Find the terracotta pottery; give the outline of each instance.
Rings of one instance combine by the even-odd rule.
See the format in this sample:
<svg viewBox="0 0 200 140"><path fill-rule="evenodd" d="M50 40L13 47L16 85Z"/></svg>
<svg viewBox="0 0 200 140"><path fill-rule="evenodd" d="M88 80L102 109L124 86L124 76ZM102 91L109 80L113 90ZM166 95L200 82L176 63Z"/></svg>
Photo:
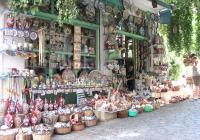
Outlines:
<svg viewBox="0 0 200 140"><path fill-rule="evenodd" d="M13 28L14 26L14 16L13 18L11 14L10 14L6 21L7 27L9 28Z"/></svg>
<svg viewBox="0 0 200 140"><path fill-rule="evenodd" d="M29 125L29 119L28 115L25 115L23 119L23 125L24 127L28 127Z"/></svg>
<svg viewBox="0 0 200 140"><path fill-rule="evenodd" d="M19 128L22 123L22 119L17 112L14 116L13 121L14 119L14 124L15 128Z"/></svg>
<svg viewBox="0 0 200 140"><path fill-rule="evenodd" d="M9 111L8 112L7 114L4 118L4 124L10 128L14 127L13 126L13 118Z"/></svg>

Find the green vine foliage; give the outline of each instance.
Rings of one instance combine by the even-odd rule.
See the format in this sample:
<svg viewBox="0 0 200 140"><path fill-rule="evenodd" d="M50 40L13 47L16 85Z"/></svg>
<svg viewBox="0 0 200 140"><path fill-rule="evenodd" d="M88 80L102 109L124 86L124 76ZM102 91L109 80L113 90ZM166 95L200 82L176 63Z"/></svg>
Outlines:
<svg viewBox="0 0 200 140"><path fill-rule="evenodd" d="M75 0L57 0L56 3L56 8L58 11L58 21L60 25L64 25L62 24L67 20L71 19L76 18L79 13L79 10L77 6L77 1Z"/></svg>
<svg viewBox="0 0 200 140"><path fill-rule="evenodd" d="M161 28L165 28L164 32L163 32L168 38L169 51L174 51L179 55L183 54L184 53L189 53L192 51L193 47L193 24L194 14L193 10L195 3L193 0L165 0L166 2L175 4L177 8L173 11L172 22L171 24Z"/></svg>

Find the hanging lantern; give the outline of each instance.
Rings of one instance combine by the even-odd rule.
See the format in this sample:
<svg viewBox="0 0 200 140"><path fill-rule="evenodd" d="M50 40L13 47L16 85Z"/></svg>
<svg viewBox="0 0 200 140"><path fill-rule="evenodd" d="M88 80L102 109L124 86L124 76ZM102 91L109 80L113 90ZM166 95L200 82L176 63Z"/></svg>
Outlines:
<svg viewBox="0 0 200 140"><path fill-rule="evenodd" d="M153 8L157 8L157 0L152 0L152 6Z"/></svg>

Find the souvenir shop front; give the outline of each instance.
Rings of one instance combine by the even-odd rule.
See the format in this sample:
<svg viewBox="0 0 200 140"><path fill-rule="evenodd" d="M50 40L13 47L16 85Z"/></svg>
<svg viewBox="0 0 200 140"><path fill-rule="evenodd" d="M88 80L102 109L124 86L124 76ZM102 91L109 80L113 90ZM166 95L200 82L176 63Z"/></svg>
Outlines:
<svg viewBox="0 0 200 140"><path fill-rule="evenodd" d="M156 1L152 0L116 0L82 0L76 2L72 0L45 0L39 1L9 0L1 4L0 17L0 98L1 103L0 108L0 140L6 138L10 140L17 139L51 139L52 134L67 134L73 131L79 131L91 126L97 125L97 121L104 121L131 116L131 118L144 111L149 112L159 108L161 103L159 99L152 97L152 91L163 91L168 88L165 86L161 90L160 84L167 81L168 67L165 57L165 49L163 39L158 33L158 27L160 23L166 24L170 22L171 6L159 0Z"/></svg>

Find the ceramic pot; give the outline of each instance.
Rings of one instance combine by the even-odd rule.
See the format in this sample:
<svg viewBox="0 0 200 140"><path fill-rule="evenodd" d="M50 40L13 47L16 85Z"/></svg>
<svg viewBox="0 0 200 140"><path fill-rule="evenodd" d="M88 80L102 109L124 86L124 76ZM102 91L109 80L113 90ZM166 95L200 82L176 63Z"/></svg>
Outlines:
<svg viewBox="0 0 200 140"><path fill-rule="evenodd" d="M38 121L37 116L33 113L32 113L30 118L30 122L32 126L36 125Z"/></svg>
<svg viewBox="0 0 200 140"><path fill-rule="evenodd" d="M29 119L28 115L25 115L23 119L23 125L24 127L28 127L29 125Z"/></svg>
<svg viewBox="0 0 200 140"><path fill-rule="evenodd" d="M13 119L14 120L14 124L15 128L21 127L20 126L22 123L22 118L16 113Z"/></svg>
<svg viewBox="0 0 200 140"><path fill-rule="evenodd" d="M14 127L13 126L13 118L9 111L8 112L7 114L4 118L4 124L10 128Z"/></svg>
<svg viewBox="0 0 200 140"><path fill-rule="evenodd" d="M8 110L11 115L15 114L16 109L14 101L10 100L10 101L9 105Z"/></svg>
<svg viewBox="0 0 200 140"><path fill-rule="evenodd" d="M23 111L22 105L18 102L20 101L18 100L16 105L16 109L18 113L22 113Z"/></svg>
<svg viewBox="0 0 200 140"><path fill-rule="evenodd" d="M29 106L26 101L25 103L24 101L22 108L23 112L22 110L23 114L28 114L29 110Z"/></svg>
<svg viewBox="0 0 200 140"><path fill-rule="evenodd" d="M37 118L37 123L38 125L41 121L42 117L41 113L38 109L37 106L33 112L33 113Z"/></svg>
<svg viewBox="0 0 200 140"><path fill-rule="evenodd" d="M40 95L38 95L38 96L35 100L35 107L39 109L41 112L43 108L43 101L40 97Z"/></svg>
<svg viewBox="0 0 200 140"><path fill-rule="evenodd" d="M6 23L8 28L13 28L14 26L14 17L11 16L13 15L9 15L9 16L6 21Z"/></svg>

